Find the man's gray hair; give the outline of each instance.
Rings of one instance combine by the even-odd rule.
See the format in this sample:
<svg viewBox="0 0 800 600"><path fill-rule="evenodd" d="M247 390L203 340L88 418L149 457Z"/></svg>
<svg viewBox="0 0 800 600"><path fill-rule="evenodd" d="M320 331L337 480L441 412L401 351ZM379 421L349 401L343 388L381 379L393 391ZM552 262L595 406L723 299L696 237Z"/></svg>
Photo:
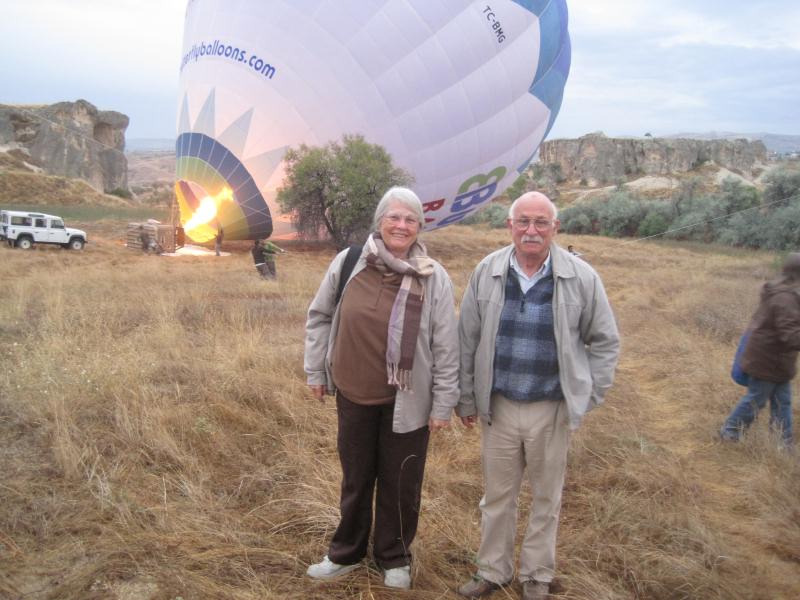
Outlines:
<svg viewBox="0 0 800 600"><path fill-rule="evenodd" d="M403 187L392 187L383 195L376 208L373 220L373 229L377 230L382 219L385 215L391 203L399 203L415 213L420 225L420 231L424 224L423 207L420 199L413 190Z"/></svg>
<svg viewBox="0 0 800 600"><path fill-rule="evenodd" d="M553 219L558 219L558 209L554 203L544 194L540 192L526 192L513 201L509 208L508 215L509 220L514 218L514 213L518 203L523 199L532 195L535 195L543 197L548 200L551 206L553 215Z"/></svg>

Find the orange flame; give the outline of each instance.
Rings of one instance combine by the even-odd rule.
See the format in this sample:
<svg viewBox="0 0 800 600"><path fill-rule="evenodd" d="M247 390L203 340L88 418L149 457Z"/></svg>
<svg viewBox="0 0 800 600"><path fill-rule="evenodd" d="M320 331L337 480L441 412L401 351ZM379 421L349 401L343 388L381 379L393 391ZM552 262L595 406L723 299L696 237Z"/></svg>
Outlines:
<svg viewBox="0 0 800 600"><path fill-rule="evenodd" d="M188 235L194 230L201 226L209 223L215 219L218 213L218 209L221 203L227 201L232 201L233 195L231 188L225 187L219 193L214 196L206 196L201 200L197 209L192 215L190 219L184 224L184 229Z"/></svg>

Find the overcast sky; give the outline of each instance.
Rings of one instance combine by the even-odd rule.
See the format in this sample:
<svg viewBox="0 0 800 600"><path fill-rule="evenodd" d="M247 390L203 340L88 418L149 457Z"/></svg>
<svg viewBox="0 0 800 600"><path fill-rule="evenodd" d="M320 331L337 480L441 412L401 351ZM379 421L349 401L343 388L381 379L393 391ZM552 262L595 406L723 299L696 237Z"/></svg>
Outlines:
<svg viewBox="0 0 800 600"><path fill-rule="evenodd" d="M800 134L800 3L795 0L660 0L568 0L572 46L572 66L561 111L549 137L574 137L600 130L611 136L718 131ZM35 104L85 98L101 109L118 110L132 117L127 138L174 138L177 89L185 0L4 0L0 32L0 103Z"/></svg>

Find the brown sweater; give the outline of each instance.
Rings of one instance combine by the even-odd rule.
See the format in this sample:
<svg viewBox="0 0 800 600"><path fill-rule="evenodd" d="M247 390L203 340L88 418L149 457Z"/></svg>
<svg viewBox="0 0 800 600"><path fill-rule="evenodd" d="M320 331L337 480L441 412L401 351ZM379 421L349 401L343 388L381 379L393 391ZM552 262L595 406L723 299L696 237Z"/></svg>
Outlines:
<svg viewBox="0 0 800 600"><path fill-rule="evenodd" d="M368 265L348 283L341 301L339 327L333 350L331 365L334 384L343 396L355 403L367 405L389 404L395 399L396 388L388 383L386 356L389 318L403 275L392 273L385 275L372 266Z"/></svg>

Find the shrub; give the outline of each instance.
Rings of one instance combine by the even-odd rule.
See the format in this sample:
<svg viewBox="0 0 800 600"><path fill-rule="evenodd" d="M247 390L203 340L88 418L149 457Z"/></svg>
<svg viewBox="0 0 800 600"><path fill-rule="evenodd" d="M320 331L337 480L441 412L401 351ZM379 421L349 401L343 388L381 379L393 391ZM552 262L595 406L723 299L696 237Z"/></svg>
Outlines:
<svg viewBox="0 0 800 600"><path fill-rule="evenodd" d="M763 247L772 250L785 250L794 251L800 249L800 203L796 203L789 206L784 207L770 213L766 220L765 224L769 234L764 240Z"/></svg>
<svg viewBox="0 0 800 600"><path fill-rule="evenodd" d="M669 229L669 221L664 215L658 212L653 211L647 213L647 214L640 224L637 233L637 237L649 237L661 235Z"/></svg>
<svg viewBox="0 0 800 600"><path fill-rule="evenodd" d="M615 192L599 207L598 214L602 234L615 237L635 235L645 215L645 211L641 202L624 192Z"/></svg>
<svg viewBox="0 0 800 600"><path fill-rule="evenodd" d="M755 187L744 185L740 180L730 177L722 181L719 197L724 206L724 211L727 213L737 212L758 206L760 200L758 191Z"/></svg>
<svg viewBox="0 0 800 600"><path fill-rule="evenodd" d="M122 188L116 188L107 193L125 199L129 200L133 198L133 194L129 190Z"/></svg>
<svg viewBox="0 0 800 600"><path fill-rule="evenodd" d="M754 211L749 211L731 216L719 233L718 241L724 244L741 247L758 248L762 246L766 241L767 230L765 226L764 215Z"/></svg>
<svg viewBox="0 0 800 600"><path fill-rule="evenodd" d="M577 234L589 234L593 233L592 221L582 206L579 205L566 208L559 213L560 229L566 233Z"/></svg>
<svg viewBox="0 0 800 600"><path fill-rule="evenodd" d="M774 205L784 206L794 203L800 203L800 171L796 171L787 169L781 169L773 172L765 177L766 186L763 195L763 200L766 205Z"/></svg>
<svg viewBox="0 0 800 600"><path fill-rule="evenodd" d="M523 174L517 178L511 186L507 188L504 194L506 196L513 201L528 190L531 183L532 183L525 174Z"/></svg>

